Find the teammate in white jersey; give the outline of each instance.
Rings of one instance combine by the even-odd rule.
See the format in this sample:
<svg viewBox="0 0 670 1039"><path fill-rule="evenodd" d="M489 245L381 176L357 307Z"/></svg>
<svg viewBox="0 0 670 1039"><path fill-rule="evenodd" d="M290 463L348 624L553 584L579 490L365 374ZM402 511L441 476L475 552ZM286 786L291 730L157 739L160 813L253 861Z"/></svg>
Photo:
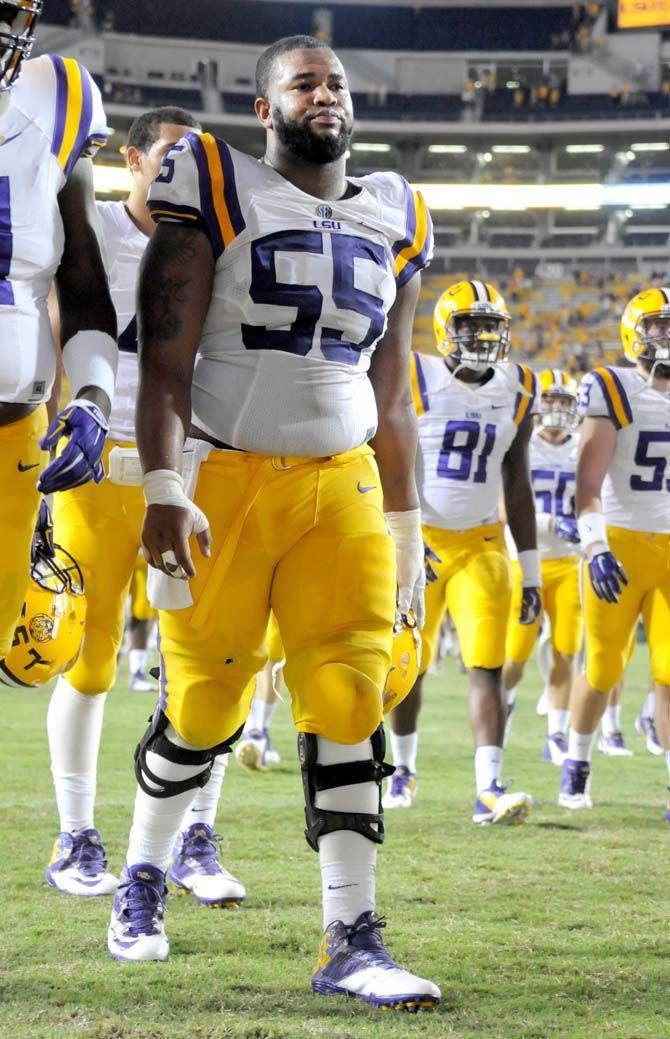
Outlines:
<svg viewBox="0 0 670 1039"><path fill-rule="evenodd" d="M567 753L568 707L575 659L582 643L582 624L577 553L579 540L574 511L574 492L577 449L577 382L567 373L554 368L539 372L540 410L530 444L531 477L536 503L536 521L541 562L542 597L543 609L551 630L552 663L548 681L548 726L542 759L560 766ZM518 620L521 597L522 577L519 566L515 563L514 588L507 635L504 683L507 691L509 720L514 707L516 690L536 641L539 629L539 618L533 625L521 625Z"/></svg>
<svg viewBox="0 0 670 1039"><path fill-rule="evenodd" d="M586 671L577 678L572 691L568 757L563 765L559 803L570 808L590 807L590 762L593 737L607 702L607 692L621 680L640 613L649 644L651 677L656 686L656 727L670 768L670 504L670 288L650 288L634 296L622 314L621 331L624 352L635 368L602 367L585 376L580 386L579 407L584 417L577 471L576 503L581 544L586 558L583 588L586 652Z"/></svg>
<svg viewBox="0 0 670 1039"><path fill-rule="evenodd" d="M50 55L27 61L42 0L20 0L0 4L0 338L3 348L0 364L0 472L3 489L2 531L4 554L0 608L0 678L12 684L22 684L2 663L9 651L29 580L31 543L39 508L39 491L48 493L101 477L100 463L116 369L115 319L97 237L90 155L106 141L108 131L99 91L88 72L74 60ZM49 428L45 403L49 398L56 368L56 356L47 313L47 294L55 276L63 318L63 360L75 397ZM70 438L59 459L47 466L48 452L64 435Z"/></svg>
<svg viewBox="0 0 670 1039"><path fill-rule="evenodd" d="M397 602L401 613L420 607L423 551L413 467L416 439L408 376L410 336L420 277L433 249L430 220L423 199L396 173L347 179L345 162L354 119L346 75L334 52L312 37L278 40L258 62L256 113L266 132L267 150L260 163L208 135L190 134L168 154L150 193L150 208L158 222L139 281L141 373L137 428L147 504L142 543L156 576L152 592L160 610L162 698L136 756L138 790L126 868L116 897L108 937L111 955L127 960L166 959L169 949L163 926L166 864L177 827L216 755L230 746L245 720L271 609L277 618L286 654L285 670L299 741L309 843L321 856L325 932L312 986L317 994L350 994L378 1006L419 1009L439 1001L439 988L395 965L384 947L374 904L375 852L383 837L381 778L385 773L382 710ZM183 442L190 428L200 469L186 490L180 471ZM188 543L193 532L201 548L196 574Z"/></svg>
<svg viewBox="0 0 670 1039"><path fill-rule="evenodd" d="M385 798L386 807L409 807L416 785L416 755L423 677L432 660L443 615L448 608L458 634L462 658L470 679L468 712L475 745L476 800L473 817L475 823L523 823L532 801L526 793L507 793L501 782L505 712L502 684L506 632L511 593L511 569L497 507L503 494L523 573L520 615L522 624L534 624L540 608L540 578L535 526L535 510L528 466L528 449L536 394L534 374L524 365L508 364L509 318L504 301L493 285L475 280L454 284L442 294L435 307L434 328L441 357L411 354L412 381L419 428L419 447L416 465L427 563L426 620L422 635L421 672L410 695L392 712L391 721L395 771Z"/></svg>
<svg viewBox="0 0 670 1039"><path fill-rule="evenodd" d="M142 114L132 124L127 137L126 158L134 184L126 201L98 203L108 264L111 290L118 321L120 357L116 389L109 423L111 432L102 458L108 478L97 488L89 484L64 492L56 498L54 514L56 540L78 556L88 594L85 647L75 666L59 678L52 694L47 719L52 771L60 819L60 830L44 877L58 891L89 897L108 894L116 889L117 879L107 869L105 849L94 823L97 764L106 695L115 682L117 657L123 632L125 602L139 551L144 507L134 429L138 381L137 330L135 294L140 263L154 226L146 206L147 192L167 150L190 128L198 128L198 121L180 108L165 107ZM240 903L245 889L218 864L213 833L214 816L225 763L221 757L209 783L202 792L177 851L176 864L179 869L181 858L188 858L197 881L188 885L180 874L180 888L191 890L206 904Z"/></svg>

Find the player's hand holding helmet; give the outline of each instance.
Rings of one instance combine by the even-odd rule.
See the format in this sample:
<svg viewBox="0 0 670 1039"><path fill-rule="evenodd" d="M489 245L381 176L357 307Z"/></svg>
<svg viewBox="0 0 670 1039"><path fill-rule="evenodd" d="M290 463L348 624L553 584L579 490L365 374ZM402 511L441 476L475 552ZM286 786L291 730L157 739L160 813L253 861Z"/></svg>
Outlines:
<svg viewBox="0 0 670 1039"><path fill-rule="evenodd" d="M449 287L439 298L434 311L433 324L437 348L445 357L452 357L458 366L483 373L491 366L506 362L509 351L509 335L510 317L503 298L493 285L475 280L459 282Z"/></svg>
<svg viewBox="0 0 670 1039"><path fill-rule="evenodd" d="M546 429L571 431L577 428L579 421L577 409L577 394L578 388L576 380L566 372L556 369L545 369L539 373L538 379L540 388L540 409L538 419L539 426Z"/></svg>
<svg viewBox="0 0 670 1039"><path fill-rule="evenodd" d="M104 471L101 459L109 427L100 409L84 398L74 400L58 413L40 444L43 450L53 450L63 436L68 437L68 442L59 456L43 471L38 486L41 493L47 494L72 488L93 480L97 484L104 478Z"/></svg>

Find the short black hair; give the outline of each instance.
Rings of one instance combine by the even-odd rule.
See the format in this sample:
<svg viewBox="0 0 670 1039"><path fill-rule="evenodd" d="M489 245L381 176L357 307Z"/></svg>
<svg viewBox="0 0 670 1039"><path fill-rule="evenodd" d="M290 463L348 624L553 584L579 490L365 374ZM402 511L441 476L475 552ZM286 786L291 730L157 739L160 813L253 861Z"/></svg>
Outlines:
<svg viewBox="0 0 670 1039"><path fill-rule="evenodd" d="M324 41L315 37L306 35L295 35L282 38L277 41L264 50L257 61L256 70L256 97L267 97L273 65L276 58L286 53L296 50L331 50L330 45Z"/></svg>
<svg viewBox="0 0 670 1039"><path fill-rule="evenodd" d="M134 147L143 152L148 152L160 135L160 126L167 123L186 126L201 131L201 124L192 114L178 107L165 106L147 111L135 119L129 129L126 142L126 147Z"/></svg>

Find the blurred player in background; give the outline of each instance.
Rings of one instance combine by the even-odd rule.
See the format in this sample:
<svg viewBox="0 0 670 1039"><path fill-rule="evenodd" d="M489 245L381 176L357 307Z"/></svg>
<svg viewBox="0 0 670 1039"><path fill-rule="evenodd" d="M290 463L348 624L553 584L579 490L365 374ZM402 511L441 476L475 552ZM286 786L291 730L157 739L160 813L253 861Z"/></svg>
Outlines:
<svg viewBox="0 0 670 1039"><path fill-rule="evenodd" d="M563 765L559 804L576 809L592 806L589 788L593 737L607 703L607 693L621 680L640 613L649 644L651 677L656 684L656 727L670 767L670 468L670 288L642 290L626 305L620 322L624 353L635 369L619 367L598 368L584 377L579 392L579 408L583 418L577 474L576 503L581 544L586 558L583 587L586 652L586 670L573 685L568 756Z"/></svg>
<svg viewBox="0 0 670 1039"><path fill-rule="evenodd" d="M0 461L3 491L3 556L0 604L0 661L9 653L29 579L32 539L42 494L102 478L101 462L117 364L116 325L98 240L90 156L107 140L108 130L99 90L86 69L73 59L45 56L28 61L35 27L42 8L41 0L19 0L0 4L0 325L3 359L0 369ZM62 313L62 355L74 398L48 428L46 407L56 372L56 354L47 311L47 297L54 276ZM45 469L47 454L64 437L69 438L60 456Z"/></svg>
<svg viewBox="0 0 670 1039"><path fill-rule="evenodd" d="M531 476L536 505L536 521L541 561L542 605L551 629L552 661L548 684L548 728L542 759L561 766L567 752L569 701L575 659L580 650L582 638L582 620L579 590L578 545L579 541L574 509L574 491L577 448L577 383L568 373L555 369L547 369L539 372L540 408L530 445ZM523 626L519 621L522 592L522 572L515 562L514 589L507 636L504 682L507 693L509 721L512 716L517 688L537 638L540 620Z"/></svg>
<svg viewBox="0 0 670 1039"><path fill-rule="evenodd" d="M283 667L285 655L276 619L272 614L267 633L267 649L268 659L264 669L256 677L256 685L247 720L243 731L235 750L235 755L239 764L252 772L265 769L280 762L280 756L273 746L270 737L270 727L280 696L281 687L285 688L283 681Z"/></svg>
<svg viewBox="0 0 670 1039"><path fill-rule="evenodd" d="M540 575L535 526L535 509L528 465L528 448L535 405L535 377L525 365L508 365L509 317L504 300L492 285L476 280L456 283L444 292L434 308L434 331L442 358L412 353L411 376L420 435L416 467L421 506L427 570L426 621L422 635L421 673L411 693L391 714L392 744L395 770L385 797L385 807L409 807L416 791L416 757L424 675L431 662L444 612L448 609L457 630L462 658L470 679L468 714L475 745L476 800L473 816L474 823L523 823L530 809L531 799L526 793L507 793L501 782L505 717L502 675L511 591L511 568L497 506L503 493L509 525L518 550L522 575L519 618L523 625L535 624L540 608Z"/></svg>
<svg viewBox="0 0 670 1039"><path fill-rule="evenodd" d="M150 605L147 595L147 565L143 555L137 554L129 588L129 612L126 637L128 643L127 650L131 690L139 692L149 692L156 688L155 683L149 675L149 646L153 627L157 614Z"/></svg>

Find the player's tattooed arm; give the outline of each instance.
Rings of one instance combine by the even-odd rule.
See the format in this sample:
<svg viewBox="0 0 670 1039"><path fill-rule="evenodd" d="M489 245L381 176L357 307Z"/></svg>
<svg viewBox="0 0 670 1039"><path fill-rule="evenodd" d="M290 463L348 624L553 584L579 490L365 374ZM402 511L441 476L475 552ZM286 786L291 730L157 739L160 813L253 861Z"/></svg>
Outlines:
<svg viewBox="0 0 670 1039"><path fill-rule="evenodd" d="M514 439L502 462L504 505L508 524L516 545L518 552L537 549L535 509L535 501L532 488L529 459L529 442L533 427L531 415L527 415L521 423Z"/></svg>
<svg viewBox="0 0 670 1039"><path fill-rule="evenodd" d="M421 276L417 274L399 290L389 315L387 329L372 358L370 376L376 399L378 412L378 429L371 443L375 451L384 495L384 508L386 512L404 511L419 508L414 469L417 441L417 424L410 384L410 357L414 316L420 290Z"/></svg>
<svg viewBox="0 0 670 1039"><path fill-rule="evenodd" d="M65 241L63 255L55 277L55 283L60 321L60 343L62 348L79 332L93 330L104 332L116 340L117 332L116 314L110 294L103 256L102 233L95 204L92 162L83 158L78 161L58 196L58 201L65 232ZM111 402L105 392L98 387L83 386L77 393L99 406L107 417L111 409Z"/></svg>

